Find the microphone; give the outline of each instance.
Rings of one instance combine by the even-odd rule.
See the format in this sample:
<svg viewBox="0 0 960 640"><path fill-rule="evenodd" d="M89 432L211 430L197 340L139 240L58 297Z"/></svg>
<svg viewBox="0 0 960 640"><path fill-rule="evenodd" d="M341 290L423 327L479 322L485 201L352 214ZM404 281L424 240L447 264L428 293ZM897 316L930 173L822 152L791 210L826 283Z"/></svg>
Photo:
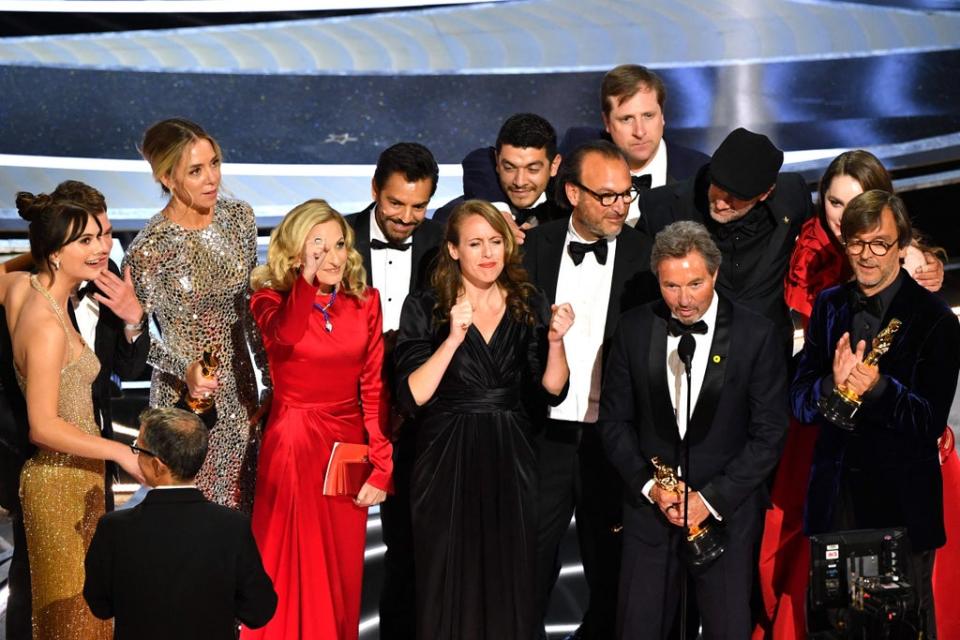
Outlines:
<svg viewBox="0 0 960 640"><path fill-rule="evenodd" d="M683 335L680 339L678 347L678 354L684 365L687 375L690 375L692 367L692 360L696 347L696 342L694 338L691 334L688 333Z"/></svg>

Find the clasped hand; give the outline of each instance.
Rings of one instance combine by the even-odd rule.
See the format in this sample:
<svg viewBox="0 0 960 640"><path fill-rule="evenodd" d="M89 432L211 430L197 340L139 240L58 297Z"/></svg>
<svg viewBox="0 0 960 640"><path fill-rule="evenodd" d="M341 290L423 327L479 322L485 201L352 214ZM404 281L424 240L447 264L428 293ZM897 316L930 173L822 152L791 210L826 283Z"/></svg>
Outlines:
<svg viewBox="0 0 960 640"><path fill-rule="evenodd" d="M679 481L676 492L662 489L659 485L654 484L650 492L650 496L670 523L681 528L684 520L683 507L684 482ZM699 526L711 515L699 492L691 490L689 494L687 521L688 527Z"/></svg>
<svg viewBox="0 0 960 640"><path fill-rule="evenodd" d="M557 304L551 305L551 317L548 330L548 341L555 342L562 340L565 335L574 323L575 315L572 306L568 303Z"/></svg>
<svg viewBox="0 0 960 640"><path fill-rule="evenodd" d="M860 340L857 344L855 351L851 349L850 337L849 332L845 332L841 337L836 346L833 363L833 376L835 384L841 384L860 397L870 391L879 381L880 374L877 366L865 364L863 360L866 349L866 341Z"/></svg>

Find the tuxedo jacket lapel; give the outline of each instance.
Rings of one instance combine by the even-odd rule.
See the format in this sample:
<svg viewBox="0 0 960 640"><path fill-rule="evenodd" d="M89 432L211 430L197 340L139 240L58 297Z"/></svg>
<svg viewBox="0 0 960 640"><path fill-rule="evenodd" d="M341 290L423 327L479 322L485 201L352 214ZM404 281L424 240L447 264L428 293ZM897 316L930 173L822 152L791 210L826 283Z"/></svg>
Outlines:
<svg viewBox="0 0 960 640"><path fill-rule="evenodd" d="M667 442L674 442L679 443L679 430L674 409L671 405L668 383L666 364L667 320L671 314L665 304L661 301L654 306L654 311L650 334L648 367L649 379L650 404L654 427L661 439Z"/></svg>
<svg viewBox="0 0 960 640"><path fill-rule="evenodd" d="M548 300L556 302L556 294L560 268L565 245L567 227L563 225L556 225L543 235L543 250L539 252L537 269L540 275L540 282Z"/></svg>
<svg viewBox="0 0 960 640"><path fill-rule="evenodd" d="M357 214L354 223L354 247L360 254L366 269L366 281L368 286L372 286L371 260L370 245L370 227L373 214L374 202L361 212Z"/></svg>
<svg viewBox="0 0 960 640"><path fill-rule="evenodd" d="M729 301L715 293L718 297L718 307L715 327L703 381L687 433L692 445L704 438L714 418L720 401L724 382L726 361L730 354L730 345L733 310Z"/></svg>
<svg viewBox="0 0 960 640"><path fill-rule="evenodd" d="M617 242L611 279L610 295L605 325L605 337L612 336L623 312L626 297L632 292L626 292L628 276L636 273L637 269L633 268L633 263L641 258L632 252L626 242Z"/></svg>

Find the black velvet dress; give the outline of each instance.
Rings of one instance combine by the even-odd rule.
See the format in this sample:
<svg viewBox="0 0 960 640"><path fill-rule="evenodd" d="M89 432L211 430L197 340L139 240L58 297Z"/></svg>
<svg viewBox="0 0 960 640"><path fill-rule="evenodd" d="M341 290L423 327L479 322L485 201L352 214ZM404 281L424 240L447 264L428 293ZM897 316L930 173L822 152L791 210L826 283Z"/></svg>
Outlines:
<svg viewBox="0 0 960 640"><path fill-rule="evenodd" d="M528 301L538 317L533 327L515 321L507 310L487 345L478 329L471 325L431 400L417 409L410 393L407 378L431 356L448 334L448 323L437 326L431 316L436 297L431 290L409 295L403 307L396 350L398 373L397 399L403 410L417 417L417 455L410 489L416 571L417 637L432 640L454 639L525 640L534 633L534 565L537 527L536 516L537 467L532 435L532 420L541 420L547 403L558 404L563 396L548 395L540 384L546 357L549 307L539 294Z"/></svg>

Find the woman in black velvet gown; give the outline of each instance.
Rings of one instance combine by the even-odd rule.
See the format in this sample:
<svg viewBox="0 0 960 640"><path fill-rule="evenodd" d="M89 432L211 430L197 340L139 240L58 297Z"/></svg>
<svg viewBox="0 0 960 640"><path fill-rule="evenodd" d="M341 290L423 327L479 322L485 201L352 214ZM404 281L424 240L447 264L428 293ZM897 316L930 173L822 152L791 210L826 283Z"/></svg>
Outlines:
<svg viewBox="0 0 960 640"><path fill-rule="evenodd" d="M544 410L547 402L559 403L565 395L568 373L562 338L574 320L570 305L550 306L526 279L512 234L501 214L485 201L466 201L451 215L430 290L409 295L402 310L396 353L398 372L397 399L402 409L417 416L417 456L410 488L415 553L418 638L434 640L456 639L527 640L534 631L533 577L536 539L536 460L530 425Z"/></svg>

